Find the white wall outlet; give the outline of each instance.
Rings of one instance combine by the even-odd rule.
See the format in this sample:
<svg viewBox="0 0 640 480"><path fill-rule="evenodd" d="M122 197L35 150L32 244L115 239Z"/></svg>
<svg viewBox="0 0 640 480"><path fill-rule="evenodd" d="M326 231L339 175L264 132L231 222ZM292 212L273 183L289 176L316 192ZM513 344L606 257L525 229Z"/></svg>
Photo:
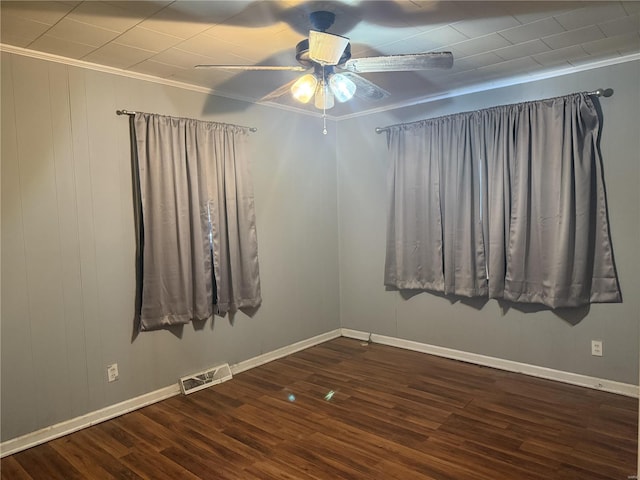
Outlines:
<svg viewBox="0 0 640 480"><path fill-rule="evenodd" d="M603 342L600 340L592 340L591 345L591 354L594 356L603 356Z"/></svg>
<svg viewBox="0 0 640 480"><path fill-rule="evenodd" d="M115 364L109 365L107 367L108 382L112 382L118 380L119 376L118 367L117 363L113 363Z"/></svg>

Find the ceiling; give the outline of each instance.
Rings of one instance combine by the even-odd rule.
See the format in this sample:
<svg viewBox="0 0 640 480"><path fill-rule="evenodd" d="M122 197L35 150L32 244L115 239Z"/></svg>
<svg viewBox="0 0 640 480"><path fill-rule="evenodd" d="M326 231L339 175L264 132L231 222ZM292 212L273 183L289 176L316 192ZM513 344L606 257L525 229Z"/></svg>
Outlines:
<svg viewBox="0 0 640 480"><path fill-rule="evenodd" d="M206 88L219 95L256 102L269 93L301 75L301 72L205 70L192 68L195 64L296 65L295 48L297 43L308 36L310 11L327 10L336 13L336 21L328 31L351 38L352 58L371 56L438 51L451 51L454 56L454 68L444 71L370 73L361 75L392 93L390 97L380 101L357 99L336 106L327 113L334 118L370 112L505 81L513 77L531 77L554 71L637 58L640 53L640 1L564 2L542 1L536 2L372 1L49 1L2 1L0 5L2 50L28 54L36 51ZM308 113L317 113L314 106L298 104L287 93L275 102L286 108L296 108Z"/></svg>

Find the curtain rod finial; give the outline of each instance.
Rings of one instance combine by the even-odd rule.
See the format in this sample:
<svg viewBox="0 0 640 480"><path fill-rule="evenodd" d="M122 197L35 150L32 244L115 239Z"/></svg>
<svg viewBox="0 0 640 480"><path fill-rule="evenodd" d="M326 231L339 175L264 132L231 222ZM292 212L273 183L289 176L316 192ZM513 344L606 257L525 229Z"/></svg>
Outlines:
<svg viewBox="0 0 640 480"><path fill-rule="evenodd" d="M614 92L613 89L609 88L605 89L601 88L599 88L594 91L590 93L590 95L594 95L600 97L600 96L604 97L608 97L612 96Z"/></svg>

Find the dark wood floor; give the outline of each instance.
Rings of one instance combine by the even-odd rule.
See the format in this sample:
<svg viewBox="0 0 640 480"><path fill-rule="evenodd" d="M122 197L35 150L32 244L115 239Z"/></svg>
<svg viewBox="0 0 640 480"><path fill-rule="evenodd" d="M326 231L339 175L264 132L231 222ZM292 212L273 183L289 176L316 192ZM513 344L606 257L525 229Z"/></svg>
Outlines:
<svg viewBox="0 0 640 480"><path fill-rule="evenodd" d="M1 479L218 479L396 479L551 480L624 479L636 473L638 400L388 347L340 338L235 376L233 380L187 396L179 396L2 459Z"/></svg>

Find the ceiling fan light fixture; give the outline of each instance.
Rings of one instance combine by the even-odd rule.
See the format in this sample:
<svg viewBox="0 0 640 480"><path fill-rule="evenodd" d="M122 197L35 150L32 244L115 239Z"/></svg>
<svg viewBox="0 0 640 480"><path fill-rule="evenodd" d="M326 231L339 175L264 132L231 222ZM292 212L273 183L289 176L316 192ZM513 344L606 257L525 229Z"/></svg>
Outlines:
<svg viewBox="0 0 640 480"><path fill-rule="evenodd" d="M308 103L314 95L318 82L318 80L315 75L311 74L306 74L301 77L292 85L291 90L293 97L298 101L302 103Z"/></svg>
<svg viewBox="0 0 640 480"><path fill-rule="evenodd" d="M323 65L337 65L340 61L344 51L349 43L349 39L345 37L333 34L311 30L309 33L309 55L312 60Z"/></svg>
<svg viewBox="0 0 640 480"><path fill-rule="evenodd" d="M351 99L354 95L356 90L356 84L351 80L344 75L340 74L333 74L329 80L329 84L331 91L335 97L335 99L342 103L347 101Z"/></svg>
<svg viewBox="0 0 640 480"><path fill-rule="evenodd" d="M334 95L330 89L328 88L327 84L323 82L319 82L316 90L315 95L314 103L316 108L323 110L327 110L333 108L335 103L334 99Z"/></svg>

